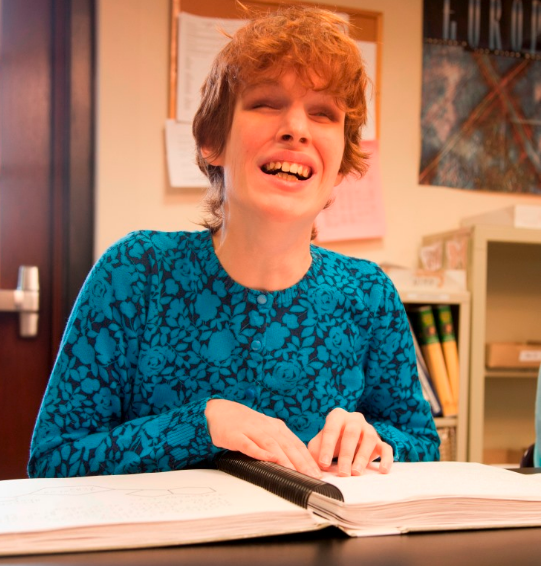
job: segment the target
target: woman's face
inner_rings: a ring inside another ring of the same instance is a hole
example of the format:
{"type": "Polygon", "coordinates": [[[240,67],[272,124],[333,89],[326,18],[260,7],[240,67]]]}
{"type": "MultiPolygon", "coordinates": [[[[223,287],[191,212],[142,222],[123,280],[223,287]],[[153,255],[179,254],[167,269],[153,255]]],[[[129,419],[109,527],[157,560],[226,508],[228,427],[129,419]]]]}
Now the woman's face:
{"type": "Polygon", "coordinates": [[[273,80],[263,81],[246,89],[239,95],[235,106],[231,130],[223,153],[212,164],[224,167],[226,216],[231,220],[241,217],[243,222],[269,220],[281,222],[302,222],[310,225],[329,199],[333,188],[341,179],[339,172],[344,150],[344,126],[345,114],[330,94],[305,89],[292,70],[273,80]]]}

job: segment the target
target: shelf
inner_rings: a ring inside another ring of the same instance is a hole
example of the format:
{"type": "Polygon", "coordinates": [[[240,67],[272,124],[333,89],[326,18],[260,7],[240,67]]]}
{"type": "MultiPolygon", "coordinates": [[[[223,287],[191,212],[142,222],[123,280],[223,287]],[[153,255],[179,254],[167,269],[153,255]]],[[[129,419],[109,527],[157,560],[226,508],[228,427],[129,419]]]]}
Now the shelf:
{"type": "Polygon", "coordinates": [[[398,286],[397,289],[401,299],[408,311],[408,305],[430,305],[447,304],[451,306],[454,321],[459,357],[459,371],[460,375],[458,409],[458,415],[446,417],[438,417],[434,419],[436,426],[447,438],[441,438],[441,455],[448,459],[467,461],[467,453],[469,390],[468,374],[469,364],[469,349],[470,341],[469,337],[470,321],[470,293],[466,291],[452,291],[444,289],[427,289],[419,288],[415,289],[398,286]],[[444,429],[453,429],[448,432],[444,429]]]}
{"type": "Polygon", "coordinates": [[[534,400],[536,396],[536,385],[537,369],[486,368],[486,344],[494,342],[523,342],[540,341],[540,250],[541,234],[539,230],[477,224],[471,231],[469,266],[467,278],[472,297],[469,415],[469,460],[489,463],[518,461],[522,450],[532,442],[534,437],[534,400]]]}
{"type": "MultiPolygon", "coordinates": [[[[469,461],[482,462],[485,454],[493,461],[514,460],[518,451],[531,443],[534,429],[534,404],[538,373],[538,369],[486,369],[486,344],[494,342],[531,342],[540,340],[540,275],[541,271],[540,256],[541,233],[539,229],[528,229],[501,225],[478,224],[448,232],[423,237],[424,244],[444,243],[459,238],[467,243],[464,262],[467,266],[467,283],[470,299],[465,305],[461,297],[442,288],[426,295],[420,289],[404,288],[399,292],[404,303],[435,303],[440,290],[441,303],[456,304],[455,312],[460,314],[460,324],[467,319],[467,328],[460,329],[458,341],[467,340],[467,344],[460,347],[460,363],[467,362],[467,367],[461,373],[464,386],[460,390],[461,399],[457,421],[458,459],[462,459],[464,449],[469,461]],[[503,458],[504,451],[511,454],[511,458],[503,458]]],[[[436,419],[437,426],[448,426],[436,419]]]]}
{"type": "Polygon", "coordinates": [[[434,420],[435,424],[437,428],[458,426],[457,425],[458,421],[458,417],[456,416],[450,416],[446,417],[436,417],[434,420]]]}
{"type": "Polygon", "coordinates": [[[490,369],[486,368],[485,373],[486,378],[502,378],[523,379],[521,378],[536,379],[538,376],[538,369],[490,369]]]}
{"type": "Polygon", "coordinates": [[[414,290],[401,288],[398,288],[399,295],[403,303],[426,304],[424,303],[435,304],[441,303],[448,304],[458,304],[470,301],[470,293],[467,291],[448,291],[439,289],[431,290],[418,289],[414,290]]]}
{"type": "Polygon", "coordinates": [[[509,226],[489,225],[476,225],[474,229],[475,237],[477,243],[490,242],[503,242],[523,244],[536,244],[540,245],[541,241],[541,234],[540,230],[523,228],[517,228],[509,226]]]}

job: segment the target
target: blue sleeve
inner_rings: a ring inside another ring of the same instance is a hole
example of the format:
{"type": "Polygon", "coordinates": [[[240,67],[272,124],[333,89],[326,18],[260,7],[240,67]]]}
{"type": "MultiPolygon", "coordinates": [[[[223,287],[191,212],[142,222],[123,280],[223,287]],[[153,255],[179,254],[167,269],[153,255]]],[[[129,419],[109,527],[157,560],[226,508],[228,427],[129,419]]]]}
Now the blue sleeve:
{"type": "Polygon", "coordinates": [[[406,313],[396,290],[390,280],[383,274],[384,280],[383,292],[375,309],[372,339],[369,345],[364,369],[366,386],[359,410],[375,428],[383,440],[393,447],[395,461],[411,461],[438,460],[440,440],[431,413],[429,405],[424,399],[418,377],[413,343],[406,313]]]}
{"type": "Polygon", "coordinates": [[[205,463],[218,451],[212,444],[207,428],[204,413],[207,397],[157,414],[142,416],[144,409],[134,419],[132,408],[137,377],[140,340],[145,329],[148,310],[159,305],[158,269],[154,249],[144,237],[130,235],[107,251],[90,273],[71,314],[42,404],[32,439],[28,472],[30,477],[56,477],[165,471],[205,463]]]}

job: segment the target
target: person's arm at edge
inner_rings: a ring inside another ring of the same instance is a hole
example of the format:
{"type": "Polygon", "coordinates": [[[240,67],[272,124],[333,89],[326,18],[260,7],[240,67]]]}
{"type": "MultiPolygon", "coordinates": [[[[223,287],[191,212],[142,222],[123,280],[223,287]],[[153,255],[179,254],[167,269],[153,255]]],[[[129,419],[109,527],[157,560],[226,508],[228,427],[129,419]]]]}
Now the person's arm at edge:
{"type": "MultiPolygon", "coordinates": [[[[125,331],[110,332],[114,321],[125,320],[114,301],[102,301],[101,312],[92,322],[86,318],[90,301],[99,302],[91,293],[97,281],[99,290],[106,298],[114,291],[105,266],[120,259],[137,256],[139,262],[148,262],[151,271],[156,269],[156,260],[150,246],[146,246],[141,236],[130,235],[107,251],[91,272],[80,294],[68,323],[46,393],[38,417],[32,440],[28,472],[30,477],[43,477],[147,472],[177,469],[211,460],[219,450],[212,444],[204,413],[208,398],[198,400],[160,414],[123,422],[123,398],[131,393],[131,372],[135,371],[133,359],[138,355],[129,349],[137,346],[137,335],[127,335],[125,331]],[[107,329],[97,350],[97,333],[89,331],[96,320],[103,316],[100,327],[107,329]],[[114,357],[116,366],[102,362],[109,357],[114,357]],[[140,254],[133,252],[136,248],[141,250],[140,254]],[[87,364],[80,363],[86,357],[87,364]]],[[[146,305],[145,284],[133,298],[133,306],[139,318],[139,327],[143,329],[146,305]]]]}

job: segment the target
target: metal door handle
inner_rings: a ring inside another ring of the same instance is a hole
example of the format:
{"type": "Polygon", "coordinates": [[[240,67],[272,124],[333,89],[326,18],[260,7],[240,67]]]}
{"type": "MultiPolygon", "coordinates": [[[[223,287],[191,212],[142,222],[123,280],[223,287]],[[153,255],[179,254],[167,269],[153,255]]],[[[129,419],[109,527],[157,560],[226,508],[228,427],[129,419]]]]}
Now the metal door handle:
{"type": "Polygon", "coordinates": [[[19,312],[19,325],[21,337],[33,337],[37,336],[38,329],[39,309],[39,276],[38,267],[34,266],[20,266],[19,268],[17,288],[13,290],[4,290],[0,289],[0,311],[19,312]]]}

